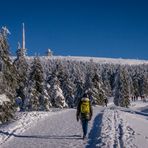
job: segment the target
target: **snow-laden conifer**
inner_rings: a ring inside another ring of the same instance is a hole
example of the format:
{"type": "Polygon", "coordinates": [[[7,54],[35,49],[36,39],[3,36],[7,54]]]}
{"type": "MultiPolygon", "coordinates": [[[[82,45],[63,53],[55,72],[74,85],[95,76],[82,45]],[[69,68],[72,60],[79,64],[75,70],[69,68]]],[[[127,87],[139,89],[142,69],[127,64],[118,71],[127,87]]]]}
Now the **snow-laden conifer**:
{"type": "Polygon", "coordinates": [[[130,99],[129,92],[129,87],[128,74],[126,70],[123,66],[121,67],[120,65],[119,68],[117,70],[115,81],[115,88],[114,92],[115,90],[114,101],[115,105],[124,107],[128,107],[130,104],[130,102],[129,97],[130,99]]]}
{"type": "Polygon", "coordinates": [[[7,98],[11,101],[4,101],[3,104],[0,104],[0,122],[4,122],[8,121],[10,117],[12,117],[15,110],[15,99],[16,91],[15,91],[17,84],[17,75],[16,70],[14,66],[10,57],[9,45],[8,43],[7,36],[9,33],[8,29],[6,27],[2,27],[2,29],[0,31],[0,95],[5,96],[5,98],[7,98]]]}
{"type": "Polygon", "coordinates": [[[30,110],[40,110],[42,108],[43,104],[41,104],[45,101],[41,100],[44,98],[42,97],[44,86],[44,81],[43,72],[43,68],[41,64],[40,59],[39,57],[35,57],[32,64],[30,73],[29,77],[28,88],[29,86],[28,95],[26,99],[28,99],[29,107],[30,110]]]}

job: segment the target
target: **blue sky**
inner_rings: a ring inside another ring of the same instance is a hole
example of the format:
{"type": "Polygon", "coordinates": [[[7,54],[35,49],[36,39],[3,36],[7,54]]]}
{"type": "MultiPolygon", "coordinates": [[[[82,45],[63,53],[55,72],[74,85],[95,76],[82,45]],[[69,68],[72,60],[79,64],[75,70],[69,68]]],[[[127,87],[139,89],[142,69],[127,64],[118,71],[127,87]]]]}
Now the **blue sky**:
{"type": "Polygon", "coordinates": [[[33,55],[38,52],[40,55],[44,55],[49,47],[52,49],[55,55],[87,56],[103,57],[124,58],[129,58],[144,59],[148,60],[148,4],[147,0],[12,0],[5,0],[0,3],[1,7],[0,12],[0,26],[7,26],[11,33],[9,37],[9,41],[12,54],[14,54],[17,48],[17,42],[20,41],[21,43],[22,22],[26,23],[25,24],[26,32],[26,44],[27,50],[28,55],[33,55]]]}

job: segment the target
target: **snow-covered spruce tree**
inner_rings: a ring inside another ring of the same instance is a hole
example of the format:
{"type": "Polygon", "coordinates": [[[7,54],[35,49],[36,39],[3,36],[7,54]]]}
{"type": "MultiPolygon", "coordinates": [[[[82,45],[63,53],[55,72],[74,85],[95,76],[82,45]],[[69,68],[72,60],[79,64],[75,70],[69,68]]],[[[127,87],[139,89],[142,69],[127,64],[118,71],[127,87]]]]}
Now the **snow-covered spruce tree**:
{"type": "Polygon", "coordinates": [[[85,82],[84,87],[85,92],[88,92],[89,90],[89,93],[92,93],[93,89],[92,91],[93,87],[93,81],[92,83],[93,75],[91,68],[87,73],[85,78],[85,82]]]}
{"type": "Polygon", "coordinates": [[[26,100],[27,103],[25,104],[28,104],[28,109],[31,110],[41,110],[43,108],[44,104],[43,96],[41,95],[43,95],[44,85],[43,68],[40,61],[39,57],[35,57],[32,64],[31,69],[29,76],[29,80],[28,85],[27,83],[29,89],[28,92],[28,96],[25,98],[29,100],[26,100]]]}
{"type": "Polygon", "coordinates": [[[128,107],[130,105],[129,94],[129,84],[128,77],[128,73],[124,67],[119,66],[118,70],[117,71],[115,81],[114,100],[115,105],[124,107],[128,107]]]}
{"type": "Polygon", "coordinates": [[[76,87],[75,92],[74,91],[75,97],[74,104],[76,107],[78,103],[83,95],[85,91],[84,90],[84,83],[82,79],[76,79],[74,83],[76,87]]]}
{"type": "Polygon", "coordinates": [[[70,79],[68,75],[64,77],[66,78],[62,80],[64,81],[62,84],[62,88],[63,92],[66,102],[70,108],[73,108],[75,106],[74,101],[75,97],[74,96],[74,90],[75,86],[71,79],[70,79]]]}
{"type": "MultiPolygon", "coordinates": [[[[50,83],[52,75],[52,72],[51,71],[48,71],[46,75],[47,75],[46,78],[45,83],[44,94],[44,98],[45,110],[49,111],[50,110],[50,106],[51,107],[54,105],[50,102],[52,102],[51,93],[51,87],[50,83]]],[[[49,68],[47,69],[49,70],[49,68]]]]}
{"type": "Polygon", "coordinates": [[[21,97],[22,101],[22,104],[21,109],[24,109],[25,107],[24,101],[26,97],[25,94],[26,96],[26,87],[28,79],[28,70],[29,66],[26,60],[25,53],[25,49],[19,48],[18,49],[16,53],[17,57],[14,61],[14,64],[17,70],[18,76],[19,74],[18,80],[17,95],[17,96],[21,97]]]}
{"type": "Polygon", "coordinates": [[[66,67],[63,66],[67,64],[64,62],[65,63],[58,64],[57,67],[56,72],[57,70],[57,77],[60,82],[60,85],[63,92],[63,94],[65,98],[65,100],[69,107],[74,107],[74,87],[75,87],[72,81],[69,76],[71,75],[69,74],[68,73],[68,72],[66,68],[66,67]]]}
{"type": "Polygon", "coordinates": [[[133,75],[132,79],[133,85],[133,92],[135,97],[138,98],[139,95],[140,97],[140,91],[139,84],[140,78],[138,73],[137,72],[133,75]]]}
{"type": "Polygon", "coordinates": [[[134,97],[134,88],[133,84],[132,77],[133,76],[129,75],[129,95],[131,99],[134,97]]]}
{"type": "Polygon", "coordinates": [[[97,72],[97,69],[94,69],[94,75],[92,80],[93,84],[92,94],[93,100],[93,104],[103,105],[104,104],[104,100],[106,97],[106,96],[105,92],[103,88],[103,84],[101,78],[97,72]]]}
{"type": "Polygon", "coordinates": [[[60,86],[60,82],[57,77],[57,73],[58,72],[54,71],[48,81],[50,84],[51,103],[52,105],[53,106],[61,108],[68,107],[67,102],[66,104],[65,98],[63,94],[63,92],[60,86]]]}
{"type": "Polygon", "coordinates": [[[101,76],[102,76],[102,80],[104,85],[104,89],[106,93],[107,96],[110,97],[112,96],[111,84],[110,81],[111,73],[109,71],[107,64],[105,64],[103,68],[101,76]]]}
{"type": "Polygon", "coordinates": [[[140,76],[139,85],[139,93],[141,97],[144,96],[142,97],[147,97],[148,95],[148,74],[145,70],[145,73],[144,71],[140,71],[143,73],[139,74],[142,76],[140,76]]]}
{"type": "Polygon", "coordinates": [[[15,97],[16,93],[15,91],[17,84],[17,75],[16,70],[12,63],[10,56],[9,49],[9,47],[7,39],[7,35],[9,32],[7,28],[3,26],[0,32],[0,68],[0,94],[6,96],[10,101],[7,102],[7,101],[0,105],[0,122],[3,122],[1,123],[8,121],[11,116],[12,118],[14,111],[15,113],[15,97]]]}
{"type": "Polygon", "coordinates": [[[74,67],[73,65],[73,70],[71,71],[73,71],[72,75],[74,75],[71,77],[75,78],[73,80],[74,86],[75,84],[74,93],[75,98],[74,103],[76,107],[78,103],[82,97],[85,91],[84,85],[85,83],[85,72],[84,67],[85,69],[85,63],[83,62],[75,62],[74,67]]]}
{"type": "Polygon", "coordinates": [[[94,89],[93,91],[94,87],[93,83],[94,73],[94,69],[96,68],[96,64],[92,61],[94,60],[90,60],[90,61],[91,62],[87,63],[86,70],[85,79],[84,90],[89,96],[89,97],[93,103],[93,93],[94,89]]]}
{"type": "Polygon", "coordinates": [[[148,73],[146,73],[143,77],[143,85],[142,89],[144,97],[148,97],[148,73]]]}
{"type": "Polygon", "coordinates": [[[46,82],[44,92],[44,102],[45,110],[48,111],[50,110],[50,107],[52,107],[51,100],[51,95],[50,88],[51,88],[50,84],[48,80],[46,80],[46,82]]]}
{"type": "Polygon", "coordinates": [[[133,85],[132,76],[134,71],[131,65],[129,65],[128,67],[127,65],[127,69],[129,76],[129,80],[128,78],[129,82],[129,94],[131,101],[134,95],[134,89],[133,85]]]}

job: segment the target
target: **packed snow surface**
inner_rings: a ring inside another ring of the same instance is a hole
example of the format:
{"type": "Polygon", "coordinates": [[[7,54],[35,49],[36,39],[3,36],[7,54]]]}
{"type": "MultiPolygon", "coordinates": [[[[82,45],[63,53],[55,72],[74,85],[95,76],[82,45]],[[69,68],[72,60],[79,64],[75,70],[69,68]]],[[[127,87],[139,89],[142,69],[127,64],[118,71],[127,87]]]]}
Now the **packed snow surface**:
{"type": "Polygon", "coordinates": [[[94,147],[103,148],[147,148],[148,144],[148,115],[147,111],[148,107],[148,102],[144,103],[140,101],[137,101],[132,103],[129,109],[114,106],[110,101],[108,107],[98,106],[93,106],[93,119],[90,121],[88,135],[86,140],[82,140],[82,134],[81,123],[76,121],[76,109],[67,109],[55,111],[52,110],[48,112],[23,112],[17,113],[17,120],[12,122],[7,125],[0,126],[0,147],[3,148],[96,148],[94,147]],[[145,112],[141,111],[145,110],[145,112]]]}

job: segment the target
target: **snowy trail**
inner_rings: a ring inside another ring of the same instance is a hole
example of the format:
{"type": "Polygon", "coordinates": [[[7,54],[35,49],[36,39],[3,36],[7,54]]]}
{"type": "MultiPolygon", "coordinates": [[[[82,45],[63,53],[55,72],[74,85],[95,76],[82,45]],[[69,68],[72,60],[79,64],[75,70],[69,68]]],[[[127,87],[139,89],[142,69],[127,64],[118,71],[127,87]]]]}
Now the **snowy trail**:
{"type": "MultiPolygon", "coordinates": [[[[82,131],[80,123],[76,121],[76,116],[75,118],[76,110],[74,109],[69,109],[53,113],[49,112],[42,118],[36,122],[32,126],[32,124],[27,128],[22,127],[21,130],[17,130],[10,133],[9,132],[2,132],[3,135],[7,136],[6,141],[0,147],[3,148],[142,148],[147,148],[148,142],[148,118],[147,114],[139,114],[139,112],[133,112],[135,110],[127,111],[127,109],[116,107],[111,104],[109,107],[93,107],[94,113],[93,118],[89,124],[88,139],[85,141],[82,140],[82,131]]],[[[23,118],[24,122],[29,120],[23,118]]]]}
{"type": "MultiPolygon", "coordinates": [[[[15,133],[9,135],[10,137],[13,136],[13,138],[12,138],[2,145],[1,148],[13,148],[11,147],[20,148],[47,148],[45,147],[52,148],[62,148],[60,147],[69,148],[81,148],[85,147],[86,144],[87,146],[87,141],[83,141],[81,137],[82,137],[82,132],[80,122],[77,122],[75,116],[76,110],[72,109],[71,110],[67,110],[57,113],[53,116],[46,117],[42,122],[38,122],[35,126],[27,130],[21,134],[17,133],[13,132],[15,133]]],[[[89,124],[89,128],[90,130],[88,147],[92,147],[94,140],[91,135],[98,136],[93,134],[98,134],[98,124],[94,129],[93,127],[93,123],[96,124],[96,122],[101,121],[100,116],[96,114],[100,113],[100,108],[94,108],[94,115],[92,120],[89,124]]]]}

